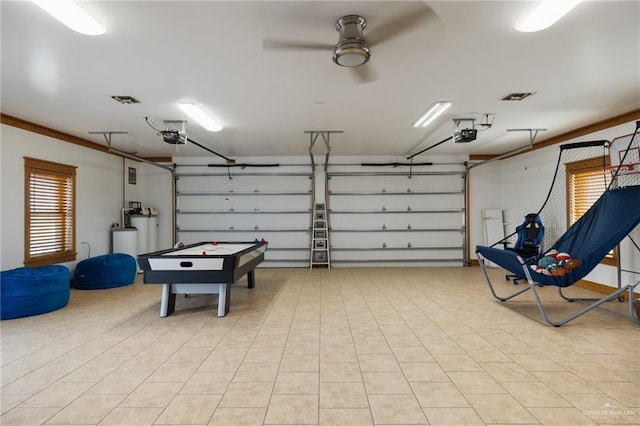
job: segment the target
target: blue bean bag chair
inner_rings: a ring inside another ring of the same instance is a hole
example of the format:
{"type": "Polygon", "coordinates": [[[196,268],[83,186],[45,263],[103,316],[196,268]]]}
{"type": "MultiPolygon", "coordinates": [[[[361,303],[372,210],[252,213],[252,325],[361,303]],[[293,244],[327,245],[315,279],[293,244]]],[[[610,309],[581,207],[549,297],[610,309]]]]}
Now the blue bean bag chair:
{"type": "Polygon", "coordinates": [[[70,293],[69,279],[70,275],[69,270],[63,265],[49,265],[38,267],[22,267],[0,272],[0,319],[4,320],[44,314],[62,308],[68,304],[70,293]]]}
{"type": "Polygon", "coordinates": [[[76,265],[73,278],[73,284],[74,288],[84,290],[113,288],[128,285],[134,282],[136,274],[136,260],[130,255],[122,253],[112,253],[89,258],[81,261],[76,265]]]}

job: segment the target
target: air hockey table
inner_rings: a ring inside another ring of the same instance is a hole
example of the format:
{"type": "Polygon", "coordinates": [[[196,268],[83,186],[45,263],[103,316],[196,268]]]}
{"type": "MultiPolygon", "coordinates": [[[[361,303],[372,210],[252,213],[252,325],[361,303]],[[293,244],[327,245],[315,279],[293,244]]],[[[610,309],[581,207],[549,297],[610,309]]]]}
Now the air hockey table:
{"type": "Polygon", "coordinates": [[[160,317],[166,317],[175,311],[176,294],[218,294],[218,317],[223,317],[229,312],[230,302],[230,285],[236,282],[243,276],[247,274],[248,288],[255,288],[255,267],[263,261],[268,243],[264,240],[257,242],[202,242],[140,255],[137,256],[138,263],[144,274],[144,284],[163,284],[160,311],[160,317]]]}

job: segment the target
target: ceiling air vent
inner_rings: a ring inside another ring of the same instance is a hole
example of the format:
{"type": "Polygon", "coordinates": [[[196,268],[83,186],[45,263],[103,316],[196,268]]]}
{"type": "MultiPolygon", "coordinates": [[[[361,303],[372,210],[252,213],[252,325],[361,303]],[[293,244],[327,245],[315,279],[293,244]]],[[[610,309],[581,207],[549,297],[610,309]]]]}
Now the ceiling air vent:
{"type": "Polygon", "coordinates": [[[536,93],[537,92],[513,92],[515,93],[510,93],[505,96],[501,98],[501,100],[506,101],[521,101],[526,98],[536,93]]]}
{"type": "Polygon", "coordinates": [[[116,96],[111,96],[112,98],[113,99],[123,104],[136,104],[141,103],[139,100],[132,96],[122,95],[121,96],[115,95],[116,96]]]}

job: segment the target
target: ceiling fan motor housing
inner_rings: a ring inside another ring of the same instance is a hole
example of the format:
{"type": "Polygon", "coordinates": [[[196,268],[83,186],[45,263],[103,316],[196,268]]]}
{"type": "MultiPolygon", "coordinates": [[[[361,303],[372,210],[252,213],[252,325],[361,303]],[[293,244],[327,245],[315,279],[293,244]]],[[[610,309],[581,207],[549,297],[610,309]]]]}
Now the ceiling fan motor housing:
{"type": "Polygon", "coordinates": [[[340,66],[351,67],[357,67],[367,62],[370,58],[371,54],[369,45],[364,39],[363,31],[366,26],[366,21],[363,17],[356,15],[347,15],[338,19],[336,23],[336,29],[339,33],[339,40],[333,52],[333,61],[340,66]]]}

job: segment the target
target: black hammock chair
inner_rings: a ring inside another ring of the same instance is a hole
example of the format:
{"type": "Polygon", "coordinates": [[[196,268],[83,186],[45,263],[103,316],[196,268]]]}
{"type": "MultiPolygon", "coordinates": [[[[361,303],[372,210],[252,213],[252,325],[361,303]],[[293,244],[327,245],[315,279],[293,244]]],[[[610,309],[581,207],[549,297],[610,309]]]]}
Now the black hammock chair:
{"type": "MultiPolygon", "coordinates": [[[[640,171],[635,156],[624,154],[619,167],[613,169],[611,179],[606,189],[593,205],[549,247],[545,247],[542,254],[525,260],[515,252],[498,248],[501,241],[491,246],[477,245],[476,250],[485,278],[494,297],[503,302],[511,299],[529,290],[533,291],[534,297],[544,321],[553,326],[561,326],[608,301],[623,298],[626,292],[629,314],[639,325],[638,302],[634,305],[634,289],[640,285],[640,281],[620,287],[615,291],[599,299],[587,299],[592,303],[559,321],[552,321],[547,314],[536,290],[537,286],[557,286],[561,297],[568,301],[583,300],[566,298],[562,293],[562,288],[569,287],[592,271],[640,222],[640,171]],[[506,297],[499,296],[492,284],[482,259],[487,259],[518,276],[526,278],[528,286],[506,297]],[[624,186],[620,186],[620,180],[624,177],[624,186]],[[622,172],[626,176],[618,176],[622,172]]],[[[640,143],[640,120],[625,152],[636,150],[640,143]]],[[[599,141],[561,145],[561,150],[575,149],[602,143],[607,147],[608,141],[599,141]]]]}

